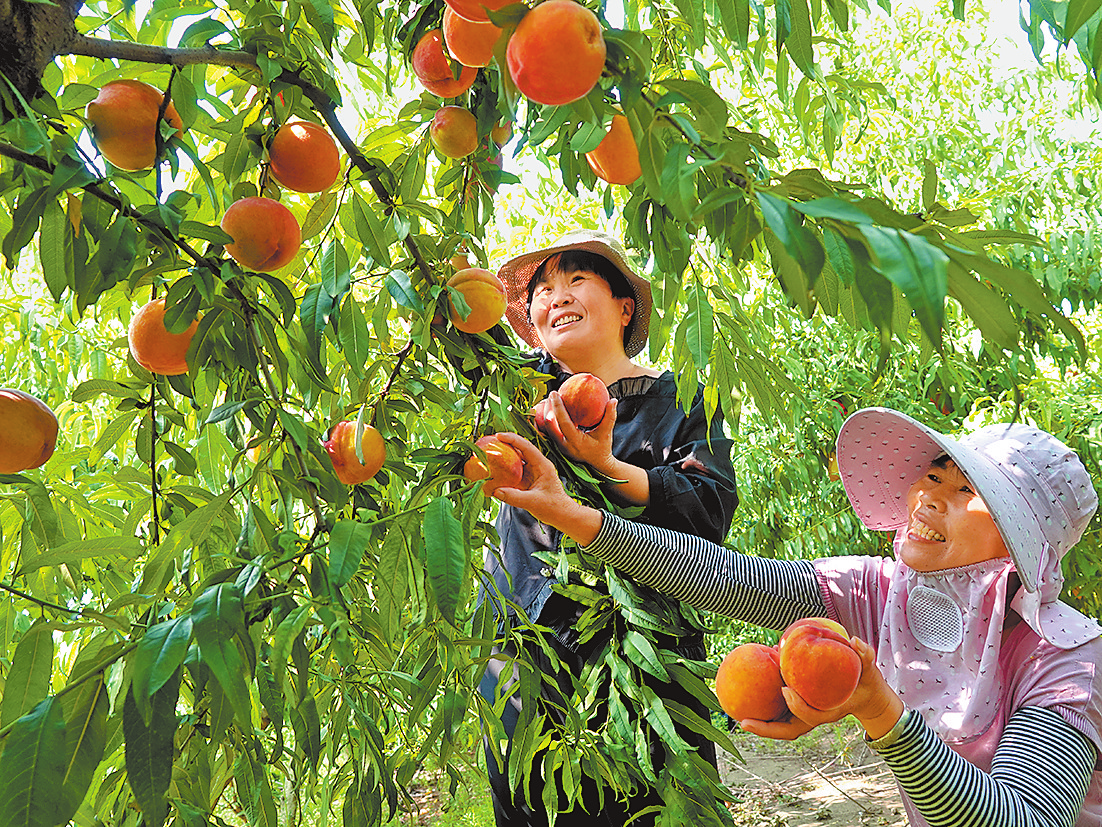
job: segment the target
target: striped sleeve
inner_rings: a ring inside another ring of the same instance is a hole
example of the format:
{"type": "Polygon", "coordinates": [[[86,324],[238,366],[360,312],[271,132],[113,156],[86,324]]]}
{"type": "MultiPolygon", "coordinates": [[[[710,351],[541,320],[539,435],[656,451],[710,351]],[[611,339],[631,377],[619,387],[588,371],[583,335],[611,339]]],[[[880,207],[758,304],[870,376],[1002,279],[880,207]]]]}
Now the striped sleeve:
{"type": "Polygon", "coordinates": [[[811,561],[785,561],[744,555],[695,536],[637,523],[604,512],[601,529],[594,541],[583,549],[630,576],[636,581],[703,610],[715,612],[766,628],[782,629],[799,618],[824,614],[826,610],[811,561]]]}
{"type": "Polygon", "coordinates": [[[911,714],[899,738],[880,751],[903,792],[932,827],[1071,827],[1075,824],[1087,792],[1096,758],[1094,746],[1055,711],[1038,707],[1025,707],[1012,714],[994,756],[990,775],[968,762],[939,739],[918,714],[911,714]]]}

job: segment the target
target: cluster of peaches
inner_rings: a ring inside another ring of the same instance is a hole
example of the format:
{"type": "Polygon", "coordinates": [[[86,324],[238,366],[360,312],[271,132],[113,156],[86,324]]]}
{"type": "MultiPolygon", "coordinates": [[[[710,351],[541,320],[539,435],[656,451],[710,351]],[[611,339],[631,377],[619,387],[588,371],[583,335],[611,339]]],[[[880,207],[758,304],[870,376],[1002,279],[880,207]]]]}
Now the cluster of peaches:
{"type": "Polygon", "coordinates": [[[862,671],[861,659],[851,645],[848,633],[842,625],[828,618],[810,617],[795,621],[783,633],[776,647],[755,643],[747,643],[735,648],[723,660],[716,674],[716,694],[724,711],[734,720],[784,721],[792,716],[782,690],[786,686],[809,706],[820,711],[836,709],[846,702],[857,687],[862,671]]]}
{"type": "MultiPolygon", "coordinates": [[[[509,39],[505,49],[506,70],[518,90],[529,100],[544,105],[566,105],[582,98],[596,85],[605,67],[606,47],[600,22],[593,12],[573,0],[545,0],[525,14],[509,39]]],[[[421,37],[412,53],[412,67],[421,84],[431,93],[447,100],[465,93],[473,84],[480,68],[490,65],[504,31],[489,20],[489,11],[497,11],[516,0],[447,0],[441,28],[430,30],[421,37]],[[459,64],[458,74],[453,71],[452,60],[459,64]]],[[[610,183],[628,185],[641,175],[638,149],[625,115],[615,114],[607,134],[598,147],[586,154],[587,162],[597,176],[610,183]]],[[[479,145],[475,115],[459,105],[446,105],[437,111],[430,126],[430,139],[441,154],[454,159],[468,157],[479,145]]],[[[509,124],[497,125],[490,136],[500,145],[508,137],[509,124]]]]}

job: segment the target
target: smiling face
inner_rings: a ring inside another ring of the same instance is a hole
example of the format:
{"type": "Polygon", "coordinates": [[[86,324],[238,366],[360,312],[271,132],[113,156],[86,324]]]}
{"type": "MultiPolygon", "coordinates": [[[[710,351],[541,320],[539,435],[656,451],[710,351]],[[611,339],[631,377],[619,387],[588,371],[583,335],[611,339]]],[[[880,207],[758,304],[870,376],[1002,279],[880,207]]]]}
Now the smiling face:
{"type": "Polygon", "coordinates": [[[932,464],[925,475],[912,485],[907,496],[909,519],[906,537],[897,556],[915,571],[930,572],[965,566],[1010,555],[985,503],[953,461],[945,458],[932,464]]]}
{"type": "Polygon", "coordinates": [[[629,297],[616,297],[608,281],[591,270],[580,269],[569,272],[552,265],[534,278],[531,288],[530,318],[537,335],[545,350],[561,363],[575,367],[595,355],[624,350],[624,333],[631,321],[635,301],[629,297]]]}

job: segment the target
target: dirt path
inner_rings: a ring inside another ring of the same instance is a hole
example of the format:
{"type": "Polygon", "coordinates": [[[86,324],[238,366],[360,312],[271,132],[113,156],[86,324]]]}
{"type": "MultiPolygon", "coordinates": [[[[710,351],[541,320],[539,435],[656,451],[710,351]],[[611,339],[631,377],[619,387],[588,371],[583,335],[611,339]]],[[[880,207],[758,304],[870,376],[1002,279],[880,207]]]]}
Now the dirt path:
{"type": "Polygon", "coordinates": [[[879,758],[865,747],[860,736],[848,731],[838,730],[811,742],[807,737],[791,744],[771,741],[742,733],[733,738],[744,761],[740,762],[727,754],[721,754],[721,777],[743,800],[734,807],[736,823],[741,827],[820,827],[825,823],[856,827],[879,825],[906,827],[906,820],[892,776],[879,758]]]}

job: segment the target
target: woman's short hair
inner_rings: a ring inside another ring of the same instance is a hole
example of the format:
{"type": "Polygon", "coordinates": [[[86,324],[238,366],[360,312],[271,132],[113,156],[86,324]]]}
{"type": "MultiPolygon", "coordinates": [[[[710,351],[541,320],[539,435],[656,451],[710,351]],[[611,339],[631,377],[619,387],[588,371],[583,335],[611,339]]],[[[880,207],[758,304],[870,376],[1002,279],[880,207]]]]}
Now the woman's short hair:
{"type": "MultiPolygon", "coordinates": [[[[563,273],[590,272],[602,277],[609,285],[613,298],[630,298],[638,302],[636,295],[627,279],[620,270],[605,257],[587,250],[566,250],[549,256],[537,267],[527,286],[527,306],[529,319],[531,315],[531,306],[536,286],[549,271],[558,271],[563,273]]],[[[623,333],[623,340],[626,345],[630,338],[635,320],[634,310],[632,316],[623,333]]]]}

